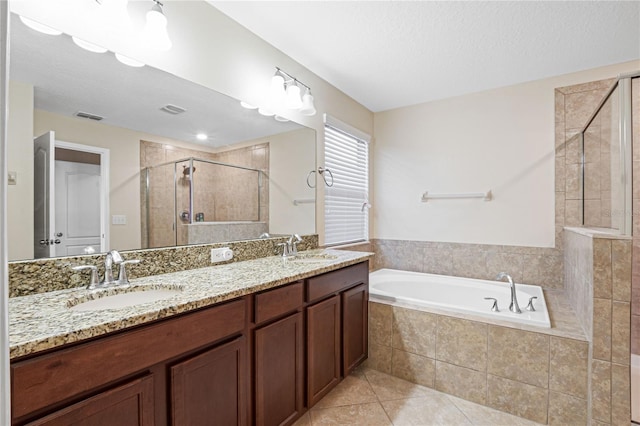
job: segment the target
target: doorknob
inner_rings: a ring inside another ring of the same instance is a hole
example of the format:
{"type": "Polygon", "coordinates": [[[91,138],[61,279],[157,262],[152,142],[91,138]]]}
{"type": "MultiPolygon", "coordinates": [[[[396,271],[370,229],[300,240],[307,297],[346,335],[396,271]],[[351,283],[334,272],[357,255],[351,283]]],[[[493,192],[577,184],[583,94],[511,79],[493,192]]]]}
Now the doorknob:
{"type": "Polygon", "coordinates": [[[56,238],[57,236],[58,238],[63,236],[63,233],[59,232],[55,234],[56,238]]]}
{"type": "Polygon", "coordinates": [[[60,244],[61,242],[61,240],[59,239],[57,239],[53,242],[56,244],[60,244]]]}
{"type": "Polygon", "coordinates": [[[44,240],[40,240],[39,243],[41,245],[49,245],[49,240],[42,239],[44,240]]]}

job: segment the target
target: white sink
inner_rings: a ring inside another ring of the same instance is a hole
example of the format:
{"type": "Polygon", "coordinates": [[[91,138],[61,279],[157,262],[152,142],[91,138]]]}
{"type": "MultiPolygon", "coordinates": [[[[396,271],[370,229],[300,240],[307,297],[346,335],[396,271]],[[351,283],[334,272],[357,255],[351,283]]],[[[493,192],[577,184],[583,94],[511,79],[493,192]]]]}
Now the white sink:
{"type": "Polygon", "coordinates": [[[83,298],[71,300],[67,303],[70,305],[69,309],[76,311],[91,311],[111,309],[119,309],[134,306],[140,304],[154,302],[170,298],[171,297],[180,294],[180,290],[173,288],[162,288],[160,289],[150,289],[148,290],[142,289],[120,293],[101,296],[99,295],[93,299],[83,298]]]}
{"type": "Polygon", "coordinates": [[[288,258],[289,261],[296,263],[326,263],[330,262],[335,261],[338,257],[334,255],[324,254],[298,254],[294,257],[288,258]]]}

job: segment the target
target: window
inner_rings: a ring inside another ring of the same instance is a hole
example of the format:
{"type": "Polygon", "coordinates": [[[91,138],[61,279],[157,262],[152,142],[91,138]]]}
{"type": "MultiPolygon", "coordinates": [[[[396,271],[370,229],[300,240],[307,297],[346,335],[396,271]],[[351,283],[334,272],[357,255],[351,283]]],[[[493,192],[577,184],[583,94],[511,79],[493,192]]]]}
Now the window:
{"type": "MultiPolygon", "coordinates": [[[[369,137],[350,127],[327,117],[325,128],[325,168],[330,170],[334,178],[333,186],[325,186],[324,208],[325,212],[325,245],[331,245],[353,243],[368,240],[368,213],[369,209],[368,196],[368,143],[369,137]]],[[[327,181],[331,184],[331,176],[326,176],[327,181]]]]}

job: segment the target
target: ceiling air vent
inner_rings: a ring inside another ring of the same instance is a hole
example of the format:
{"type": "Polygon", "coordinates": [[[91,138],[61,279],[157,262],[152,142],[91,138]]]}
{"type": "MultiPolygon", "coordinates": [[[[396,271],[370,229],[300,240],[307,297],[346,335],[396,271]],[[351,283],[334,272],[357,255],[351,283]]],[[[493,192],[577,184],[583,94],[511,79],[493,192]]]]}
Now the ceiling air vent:
{"type": "Polygon", "coordinates": [[[92,120],[96,121],[100,121],[104,119],[104,117],[97,115],[80,111],[79,111],[74,114],[74,115],[78,117],[92,120]]]}
{"type": "Polygon", "coordinates": [[[176,115],[179,114],[184,113],[186,110],[183,108],[175,105],[169,104],[168,104],[164,106],[160,109],[168,113],[176,115]]]}

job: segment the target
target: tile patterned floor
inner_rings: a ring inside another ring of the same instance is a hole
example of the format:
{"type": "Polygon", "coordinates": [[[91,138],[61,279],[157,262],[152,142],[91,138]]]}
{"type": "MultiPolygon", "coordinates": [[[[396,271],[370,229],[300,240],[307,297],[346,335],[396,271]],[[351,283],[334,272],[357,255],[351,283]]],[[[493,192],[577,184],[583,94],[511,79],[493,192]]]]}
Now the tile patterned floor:
{"type": "Polygon", "coordinates": [[[421,386],[414,384],[366,367],[360,367],[321,400],[308,412],[296,422],[294,426],[345,425],[359,425],[366,426],[387,425],[454,426],[463,425],[508,426],[537,426],[537,423],[498,411],[421,386]]]}

